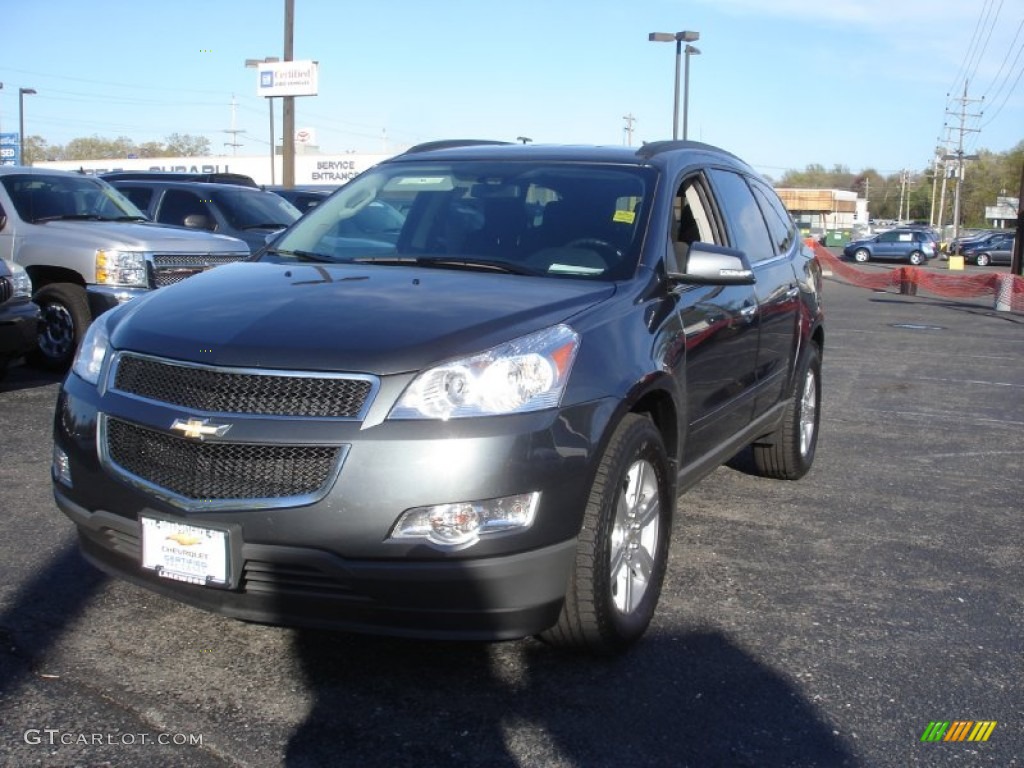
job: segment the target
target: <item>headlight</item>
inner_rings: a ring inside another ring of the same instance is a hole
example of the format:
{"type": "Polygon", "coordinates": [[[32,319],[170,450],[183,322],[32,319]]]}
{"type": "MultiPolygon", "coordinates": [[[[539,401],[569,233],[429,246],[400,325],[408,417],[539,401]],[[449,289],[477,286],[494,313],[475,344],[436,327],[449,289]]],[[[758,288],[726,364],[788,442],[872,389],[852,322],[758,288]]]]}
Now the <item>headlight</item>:
{"type": "Polygon", "coordinates": [[[101,249],[96,251],[96,284],[148,287],[148,283],[146,253],[140,252],[101,249]]]}
{"type": "Polygon", "coordinates": [[[528,412],[558,406],[579,344],[579,335],[567,325],[559,325],[520,338],[473,356],[448,362],[427,370],[418,375],[392,410],[390,417],[398,419],[444,419],[528,412]]]}
{"type": "Polygon", "coordinates": [[[11,280],[13,287],[13,297],[31,297],[32,291],[31,281],[25,269],[20,265],[13,262],[6,262],[11,272],[11,280]]]}
{"type": "Polygon", "coordinates": [[[91,324],[76,354],[72,367],[73,372],[83,379],[91,384],[96,385],[105,359],[110,349],[108,327],[109,312],[101,316],[91,324]]]}

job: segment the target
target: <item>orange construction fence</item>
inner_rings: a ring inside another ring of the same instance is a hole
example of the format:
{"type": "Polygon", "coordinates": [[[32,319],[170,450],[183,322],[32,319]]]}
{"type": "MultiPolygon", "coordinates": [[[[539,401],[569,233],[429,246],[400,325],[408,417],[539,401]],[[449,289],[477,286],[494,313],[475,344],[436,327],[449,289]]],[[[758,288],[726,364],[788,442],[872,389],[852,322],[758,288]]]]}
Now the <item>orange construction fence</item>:
{"type": "Polygon", "coordinates": [[[813,249],[824,269],[831,272],[833,277],[852,285],[879,291],[897,289],[901,294],[916,295],[919,290],[945,298],[972,298],[992,296],[995,309],[1024,313],[1024,278],[1007,272],[991,272],[987,274],[958,275],[912,266],[903,266],[885,271],[865,270],[843,261],[826,248],[812,239],[807,239],[806,244],[813,249]]]}

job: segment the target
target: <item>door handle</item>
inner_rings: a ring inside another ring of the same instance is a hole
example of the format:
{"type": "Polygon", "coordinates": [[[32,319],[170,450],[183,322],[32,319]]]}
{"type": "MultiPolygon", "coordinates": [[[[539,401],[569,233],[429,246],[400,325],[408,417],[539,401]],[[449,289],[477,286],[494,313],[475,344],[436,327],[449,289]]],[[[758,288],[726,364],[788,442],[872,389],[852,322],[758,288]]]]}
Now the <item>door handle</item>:
{"type": "Polygon", "coordinates": [[[747,322],[751,322],[755,318],[758,309],[757,305],[750,305],[742,308],[739,313],[747,322]]]}

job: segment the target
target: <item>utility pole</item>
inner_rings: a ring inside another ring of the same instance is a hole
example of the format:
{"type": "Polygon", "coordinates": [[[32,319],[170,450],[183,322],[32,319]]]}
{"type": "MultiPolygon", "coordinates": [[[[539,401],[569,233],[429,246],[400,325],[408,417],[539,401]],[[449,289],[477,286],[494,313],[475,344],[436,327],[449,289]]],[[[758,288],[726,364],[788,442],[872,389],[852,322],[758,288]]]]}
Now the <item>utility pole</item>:
{"type": "Polygon", "coordinates": [[[231,134],[231,142],[225,142],[225,146],[232,146],[232,154],[237,156],[237,147],[242,146],[237,140],[239,133],[245,132],[245,129],[236,129],[236,111],[237,103],[234,93],[230,103],[231,109],[231,128],[223,132],[231,134]]]}
{"type": "Polygon", "coordinates": [[[1010,273],[1020,276],[1024,275],[1024,165],[1022,163],[1020,187],[1018,193],[1018,205],[1015,242],[1014,249],[1012,253],[1010,273]]]}
{"type": "Polygon", "coordinates": [[[965,133],[974,132],[979,132],[980,129],[967,128],[965,124],[968,117],[981,117],[981,114],[967,114],[967,104],[983,101],[980,99],[969,99],[967,95],[968,91],[968,82],[965,80],[963,97],[959,99],[960,103],[960,110],[958,115],[947,110],[947,114],[952,114],[959,117],[957,149],[954,155],[946,155],[945,159],[951,159],[956,161],[956,181],[954,191],[954,218],[953,222],[954,230],[953,236],[954,240],[958,240],[960,235],[961,215],[961,191],[964,172],[964,159],[977,159],[977,155],[965,156],[963,146],[965,133]]]}
{"type": "Polygon", "coordinates": [[[630,112],[622,119],[626,121],[625,132],[627,139],[627,146],[632,147],[632,136],[634,131],[633,124],[637,119],[630,112]]]}
{"type": "MultiPolygon", "coordinates": [[[[283,96],[282,100],[283,104],[283,135],[282,182],[285,188],[293,188],[295,184],[295,96],[283,96]]],[[[293,61],[293,54],[294,0],[285,0],[284,35],[284,61],[293,61]]]]}

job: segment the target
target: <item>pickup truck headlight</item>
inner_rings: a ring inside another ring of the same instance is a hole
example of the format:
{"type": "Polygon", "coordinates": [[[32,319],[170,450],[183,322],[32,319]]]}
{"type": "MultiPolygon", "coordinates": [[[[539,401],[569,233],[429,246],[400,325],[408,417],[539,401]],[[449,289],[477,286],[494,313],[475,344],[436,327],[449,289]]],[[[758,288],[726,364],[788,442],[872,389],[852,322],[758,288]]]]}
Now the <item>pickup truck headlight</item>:
{"type": "Polygon", "coordinates": [[[96,283],[100,284],[139,287],[148,287],[147,261],[145,252],[98,249],[96,253],[96,283]]]}
{"type": "Polygon", "coordinates": [[[561,398],[579,345],[579,334],[567,325],[558,325],[511,341],[470,357],[450,361],[424,371],[417,376],[391,411],[390,417],[397,419],[445,419],[529,412],[557,406],[561,398]]]}
{"type": "Polygon", "coordinates": [[[32,287],[30,278],[24,268],[20,265],[13,262],[7,262],[9,268],[11,272],[11,280],[13,287],[13,297],[19,297],[30,298],[32,294],[32,287]]]}
{"type": "Polygon", "coordinates": [[[110,349],[108,323],[111,312],[101,315],[91,324],[76,354],[72,367],[73,372],[86,381],[96,386],[106,357],[110,349]]]}

